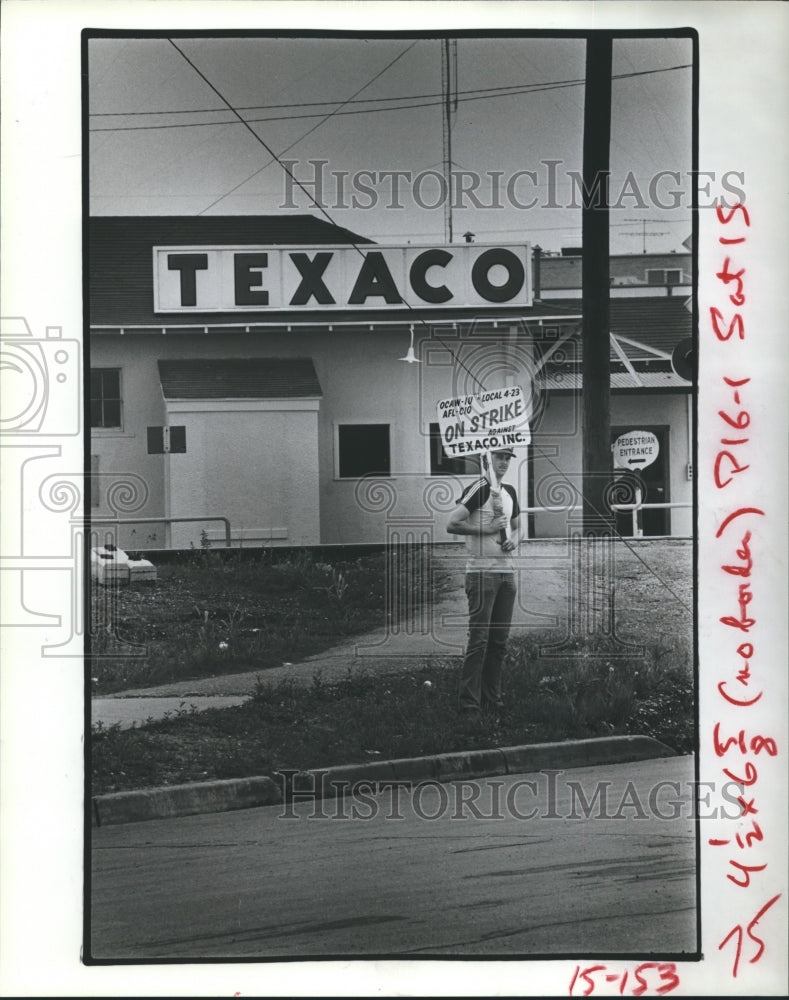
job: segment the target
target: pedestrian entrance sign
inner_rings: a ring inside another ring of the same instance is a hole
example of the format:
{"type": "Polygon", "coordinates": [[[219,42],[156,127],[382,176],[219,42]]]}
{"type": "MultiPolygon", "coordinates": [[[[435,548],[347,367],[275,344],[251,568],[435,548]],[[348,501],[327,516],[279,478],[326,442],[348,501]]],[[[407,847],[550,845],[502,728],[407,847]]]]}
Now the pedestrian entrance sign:
{"type": "Polygon", "coordinates": [[[437,405],[438,420],[444,451],[451,458],[469,455],[482,454],[506,448],[524,447],[530,443],[529,415],[522,389],[516,386],[491,390],[478,394],[451,398],[439,401],[437,405]]]}
{"type": "Polygon", "coordinates": [[[659,444],[657,436],[653,432],[635,430],[622,434],[617,438],[612,447],[614,468],[636,470],[645,468],[655,462],[659,453],[659,444]]]}

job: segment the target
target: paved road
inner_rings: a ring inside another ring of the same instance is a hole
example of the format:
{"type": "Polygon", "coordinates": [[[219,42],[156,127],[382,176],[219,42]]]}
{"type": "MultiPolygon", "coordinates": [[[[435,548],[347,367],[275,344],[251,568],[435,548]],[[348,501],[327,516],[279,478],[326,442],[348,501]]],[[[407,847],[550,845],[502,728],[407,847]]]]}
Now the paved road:
{"type": "Polygon", "coordinates": [[[426,786],[420,792],[401,790],[394,808],[392,790],[374,797],[295,805],[286,819],[280,806],[94,829],[90,952],[94,958],[304,958],[324,956],[505,956],[602,954],[641,955],[695,951],[695,840],[690,810],[693,758],[685,757],[564,771],[552,779],[547,773],[426,786]],[[605,801],[593,797],[605,787],[605,801]],[[518,818],[536,810],[536,818],[518,818]]]}

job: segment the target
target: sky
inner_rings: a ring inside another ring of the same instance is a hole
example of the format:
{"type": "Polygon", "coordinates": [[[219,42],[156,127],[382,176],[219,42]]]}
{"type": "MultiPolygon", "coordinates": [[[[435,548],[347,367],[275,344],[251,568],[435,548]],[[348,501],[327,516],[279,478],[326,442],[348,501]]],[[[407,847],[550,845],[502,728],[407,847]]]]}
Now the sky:
{"type": "MultiPolygon", "coordinates": [[[[581,244],[581,215],[578,182],[582,169],[585,45],[583,38],[458,38],[450,55],[453,101],[447,130],[442,95],[442,42],[439,38],[230,37],[162,38],[92,39],[89,44],[90,213],[94,215],[211,215],[312,213],[380,243],[442,244],[470,232],[477,243],[531,242],[550,252],[581,244]],[[449,149],[454,173],[463,172],[462,193],[454,186],[451,213],[441,187],[449,149]]],[[[689,38],[614,39],[611,153],[611,250],[615,253],[680,251],[692,228],[690,207],[692,50],[689,38]]]]}

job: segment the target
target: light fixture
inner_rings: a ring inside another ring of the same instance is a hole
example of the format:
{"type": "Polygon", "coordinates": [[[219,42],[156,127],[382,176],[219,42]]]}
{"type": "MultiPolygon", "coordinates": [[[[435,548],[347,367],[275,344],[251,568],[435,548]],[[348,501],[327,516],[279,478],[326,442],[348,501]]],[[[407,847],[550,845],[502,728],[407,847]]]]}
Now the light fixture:
{"type": "Polygon", "coordinates": [[[410,345],[406,355],[398,360],[410,363],[421,363],[414,353],[414,329],[413,324],[410,327],[410,345]]]}

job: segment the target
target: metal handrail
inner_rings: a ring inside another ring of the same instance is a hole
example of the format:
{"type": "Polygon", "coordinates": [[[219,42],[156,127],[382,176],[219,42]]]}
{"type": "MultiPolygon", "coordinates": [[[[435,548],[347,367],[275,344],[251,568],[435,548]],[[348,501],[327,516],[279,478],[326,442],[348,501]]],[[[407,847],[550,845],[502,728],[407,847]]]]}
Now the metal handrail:
{"type": "MultiPolygon", "coordinates": [[[[674,502],[646,503],[639,501],[631,504],[612,504],[610,509],[617,512],[632,511],[632,523],[633,537],[642,537],[642,533],[638,526],[638,520],[637,515],[640,510],[684,508],[692,508],[693,504],[689,502],[674,502]]],[[[564,506],[530,507],[521,508],[520,513],[528,514],[558,512],[571,512],[583,510],[582,505],[574,505],[570,507],[564,506]]]]}
{"type": "Polygon", "coordinates": [[[612,509],[621,512],[631,511],[632,519],[632,527],[633,537],[643,537],[643,532],[638,525],[638,511],[642,510],[657,509],[688,508],[692,508],[692,503],[684,502],[644,503],[640,500],[641,493],[638,489],[635,495],[639,498],[635,503],[629,504],[612,504],[612,509]]]}
{"type": "MultiPolygon", "coordinates": [[[[621,510],[642,509],[673,508],[690,508],[694,505],[688,502],[665,502],[661,503],[612,504],[610,509],[621,511],[621,510]]],[[[519,508],[520,513],[560,512],[567,511],[575,511],[583,509],[581,505],[573,505],[572,507],[562,506],[526,507],[519,508]]]]}
{"type": "Polygon", "coordinates": [[[226,516],[211,516],[198,517],[155,517],[133,518],[90,518],[91,525],[111,525],[130,524],[163,523],[169,524],[178,523],[223,522],[225,531],[225,541],[226,547],[231,548],[231,532],[230,521],[226,516]]]}

